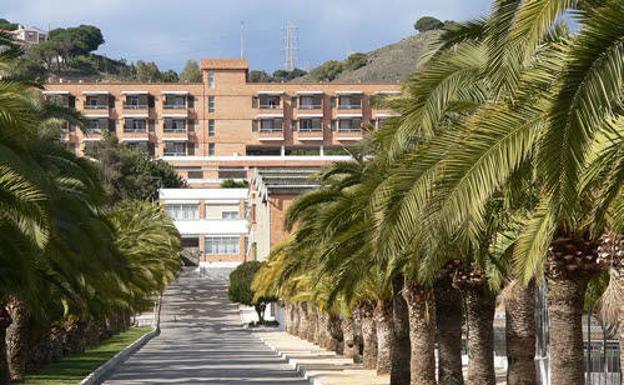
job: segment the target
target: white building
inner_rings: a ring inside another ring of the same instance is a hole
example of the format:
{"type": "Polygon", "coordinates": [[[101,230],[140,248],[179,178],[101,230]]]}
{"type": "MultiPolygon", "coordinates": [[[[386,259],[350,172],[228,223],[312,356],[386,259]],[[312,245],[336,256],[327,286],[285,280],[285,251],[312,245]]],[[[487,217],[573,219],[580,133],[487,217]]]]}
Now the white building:
{"type": "Polygon", "coordinates": [[[159,194],[160,201],[164,209],[174,220],[176,226],[182,237],[185,259],[201,267],[210,266],[235,266],[250,259],[248,255],[248,237],[249,229],[247,217],[247,205],[248,189],[160,189],[159,194]]]}

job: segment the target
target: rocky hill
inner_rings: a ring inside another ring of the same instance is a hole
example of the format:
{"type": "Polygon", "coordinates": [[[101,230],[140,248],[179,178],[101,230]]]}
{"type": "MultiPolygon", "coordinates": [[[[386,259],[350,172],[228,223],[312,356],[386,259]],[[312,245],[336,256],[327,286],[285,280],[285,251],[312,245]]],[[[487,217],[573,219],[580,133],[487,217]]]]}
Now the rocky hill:
{"type": "Polygon", "coordinates": [[[409,36],[396,43],[388,45],[362,55],[360,64],[352,64],[353,60],[347,59],[341,62],[335,61],[329,61],[313,69],[304,76],[293,79],[292,82],[312,82],[323,81],[339,83],[344,82],[348,83],[369,82],[398,82],[404,79],[417,69],[421,56],[425,51],[428,45],[437,34],[437,31],[430,31],[409,36]]]}

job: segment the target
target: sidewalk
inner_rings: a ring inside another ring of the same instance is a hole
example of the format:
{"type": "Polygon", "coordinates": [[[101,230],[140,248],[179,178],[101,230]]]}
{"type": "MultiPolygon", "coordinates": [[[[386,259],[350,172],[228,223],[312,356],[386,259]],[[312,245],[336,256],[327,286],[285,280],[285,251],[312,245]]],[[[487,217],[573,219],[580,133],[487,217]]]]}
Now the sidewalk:
{"type": "Polygon", "coordinates": [[[389,376],[377,376],[374,370],[364,369],[361,364],[354,364],[352,359],[342,357],[333,352],[328,351],[309,342],[281,331],[271,331],[261,329],[253,333],[289,363],[296,371],[315,385],[389,385],[389,376]]]}

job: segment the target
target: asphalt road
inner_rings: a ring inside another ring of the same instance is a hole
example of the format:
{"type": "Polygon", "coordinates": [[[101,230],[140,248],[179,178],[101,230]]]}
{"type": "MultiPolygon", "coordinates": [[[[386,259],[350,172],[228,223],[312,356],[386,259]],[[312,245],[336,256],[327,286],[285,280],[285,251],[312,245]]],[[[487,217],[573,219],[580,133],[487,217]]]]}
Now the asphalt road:
{"type": "Polygon", "coordinates": [[[236,305],[230,304],[227,298],[227,287],[222,274],[208,274],[203,277],[191,272],[186,272],[165,293],[163,303],[161,327],[162,333],[153,339],[121,366],[104,384],[114,385],[163,384],[201,384],[222,385],[243,384],[266,385],[302,385],[310,383],[299,376],[279,357],[249,332],[241,327],[240,317],[236,305]]]}

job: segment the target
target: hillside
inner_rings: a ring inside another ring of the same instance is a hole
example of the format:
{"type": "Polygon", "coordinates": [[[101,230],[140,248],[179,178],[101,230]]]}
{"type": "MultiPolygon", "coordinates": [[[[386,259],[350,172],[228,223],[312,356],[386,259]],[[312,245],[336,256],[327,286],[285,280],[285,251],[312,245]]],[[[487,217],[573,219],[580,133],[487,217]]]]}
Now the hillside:
{"type": "Polygon", "coordinates": [[[312,82],[321,81],[354,83],[363,82],[397,82],[403,80],[417,69],[420,58],[429,43],[438,32],[432,31],[417,34],[407,37],[396,43],[388,45],[367,53],[359,59],[360,63],[354,65],[347,60],[341,62],[329,61],[313,69],[306,75],[293,79],[292,82],[312,82]],[[341,68],[341,72],[336,70],[341,68]]]}

